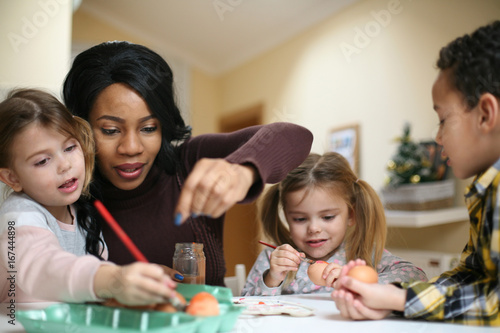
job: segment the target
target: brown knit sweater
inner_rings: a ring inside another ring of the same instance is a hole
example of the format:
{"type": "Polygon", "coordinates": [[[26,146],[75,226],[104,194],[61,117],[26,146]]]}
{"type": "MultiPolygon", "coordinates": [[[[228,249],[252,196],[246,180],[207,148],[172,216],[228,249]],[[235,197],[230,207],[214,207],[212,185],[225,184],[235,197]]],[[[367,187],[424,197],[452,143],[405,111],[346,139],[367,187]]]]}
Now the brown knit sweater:
{"type": "MultiPolygon", "coordinates": [[[[300,126],[288,123],[275,123],[268,125],[250,127],[233,133],[200,135],[189,139],[180,146],[178,152],[184,167],[173,176],[153,167],[143,183],[135,189],[126,191],[118,189],[108,182],[102,185],[100,196],[104,204],[137,246],[150,262],[161,264],[171,267],[176,242],[199,242],[204,244],[204,251],[206,258],[206,283],[210,285],[224,285],[225,266],[223,248],[223,235],[224,215],[215,219],[205,217],[191,218],[185,223],[178,227],[174,225],[174,212],[183,182],[198,160],[202,158],[223,158],[232,163],[254,165],[261,179],[253,185],[243,202],[249,202],[256,199],[261,192],[265,183],[276,183],[283,179],[287,173],[299,165],[309,154],[313,138],[311,132],[300,126]]],[[[109,250],[109,260],[118,264],[126,264],[136,261],[109,227],[102,220],[103,234],[109,250]]]]}

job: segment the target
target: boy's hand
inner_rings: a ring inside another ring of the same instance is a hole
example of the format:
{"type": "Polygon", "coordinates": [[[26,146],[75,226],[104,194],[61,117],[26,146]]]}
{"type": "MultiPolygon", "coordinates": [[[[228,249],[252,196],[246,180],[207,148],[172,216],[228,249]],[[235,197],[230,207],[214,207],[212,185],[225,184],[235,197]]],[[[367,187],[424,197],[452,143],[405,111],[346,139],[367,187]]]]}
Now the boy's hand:
{"type": "MultiPolygon", "coordinates": [[[[337,308],[340,312],[341,316],[344,318],[356,320],[377,319],[382,319],[388,316],[392,311],[392,310],[370,308],[370,307],[365,306],[361,300],[357,298],[357,295],[347,290],[341,290],[334,290],[331,295],[336,304],[337,308]]],[[[383,285],[376,285],[381,286],[383,285]]],[[[387,285],[382,286],[384,287],[387,285]]]]}
{"type": "Polygon", "coordinates": [[[369,284],[358,281],[346,275],[350,269],[356,266],[366,264],[363,260],[350,261],[350,262],[342,268],[338,279],[334,283],[334,290],[331,295],[342,317],[356,320],[369,319],[379,319],[384,318],[389,315],[392,311],[404,311],[406,296],[407,291],[390,284],[386,285],[375,283],[369,284]]]}
{"type": "Polygon", "coordinates": [[[264,278],[264,283],[269,287],[278,287],[285,278],[288,271],[297,271],[300,264],[301,260],[300,261],[301,254],[290,245],[288,244],[284,244],[279,246],[271,253],[270,264],[270,270],[264,278]]]}

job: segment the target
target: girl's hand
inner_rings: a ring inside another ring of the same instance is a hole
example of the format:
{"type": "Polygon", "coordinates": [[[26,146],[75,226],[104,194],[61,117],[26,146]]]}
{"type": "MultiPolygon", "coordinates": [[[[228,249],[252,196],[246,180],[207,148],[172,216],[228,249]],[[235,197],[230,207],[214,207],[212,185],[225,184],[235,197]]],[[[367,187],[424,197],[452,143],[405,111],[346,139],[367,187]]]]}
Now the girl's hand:
{"type": "Polygon", "coordinates": [[[341,272],[342,266],[335,263],[329,263],[325,268],[322,275],[323,279],[325,279],[327,288],[328,287],[333,287],[334,282],[337,280],[341,272]]]}
{"type": "Polygon", "coordinates": [[[301,260],[300,261],[301,254],[290,245],[288,244],[284,244],[279,246],[271,253],[270,262],[270,269],[267,274],[264,278],[264,283],[269,287],[276,287],[280,285],[285,278],[288,271],[297,271],[300,264],[301,260]]]}
{"type": "Polygon", "coordinates": [[[176,224],[181,224],[190,214],[199,215],[205,215],[216,218],[220,216],[236,203],[244,199],[250,188],[257,178],[257,172],[252,166],[235,164],[230,163],[223,159],[211,159],[205,158],[198,161],[184,183],[176,209],[176,224]]]}
{"type": "Polygon", "coordinates": [[[162,267],[158,265],[138,262],[125,266],[105,265],[101,265],[96,273],[94,280],[94,290],[97,296],[101,298],[113,298],[125,305],[144,305],[165,302],[169,298],[175,295],[174,290],[177,284],[172,281],[170,277],[166,275],[162,267]]]}

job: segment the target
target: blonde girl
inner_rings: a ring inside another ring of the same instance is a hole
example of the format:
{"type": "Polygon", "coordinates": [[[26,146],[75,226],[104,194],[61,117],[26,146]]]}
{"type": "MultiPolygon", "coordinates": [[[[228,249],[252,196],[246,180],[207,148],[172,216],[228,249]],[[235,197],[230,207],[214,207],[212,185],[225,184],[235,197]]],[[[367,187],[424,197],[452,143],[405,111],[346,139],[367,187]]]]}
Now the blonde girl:
{"type": "Polygon", "coordinates": [[[62,301],[73,302],[97,301],[113,298],[126,305],[139,305],[163,302],[173,294],[174,282],[167,277],[160,266],[141,263],[136,263],[126,266],[119,266],[101,260],[108,257],[107,249],[101,237],[100,227],[90,213],[90,204],[85,197],[92,174],[94,162],[94,143],[91,129],[85,121],[72,115],[54,96],[40,90],[26,89],[13,91],[0,105],[0,180],[10,188],[9,194],[0,207],[0,302],[62,301]]]}
{"type": "Polygon", "coordinates": [[[383,206],[378,196],[372,187],[353,173],[347,160],[341,154],[330,152],[323,155],[310,154],[301,165],[289,173],[283,181],[269,188],[259,202],[259,216],[264,234],[269,241],[277,245],[276,250],[266,249],[262,251],[249,274],[242,295],[271,295],[303,293],[331,292],[333,283],[340,273],[341,267],[351,260],[360,259],[370,266],[375,267],[379,275],[379,283],[384,283],[408,281],[412,279],[427,280],[424,272],[412,264],[397,257],[384,249],[386,237],[386,224],[383,206]],[[308,263],[301,261],[301,257],[329,262],[323,273],[328,285],[324,287],[314,285],[307,276],[308,263]]]}

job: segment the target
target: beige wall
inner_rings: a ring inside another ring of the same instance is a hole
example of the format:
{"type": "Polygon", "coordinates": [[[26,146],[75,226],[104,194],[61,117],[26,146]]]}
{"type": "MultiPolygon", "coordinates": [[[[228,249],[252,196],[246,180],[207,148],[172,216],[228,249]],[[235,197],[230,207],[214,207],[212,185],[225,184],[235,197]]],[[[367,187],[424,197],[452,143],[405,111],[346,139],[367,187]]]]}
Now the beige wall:
{"type": "MultiPolygon", "coordinates": [[[[349,7],[323,23],[261,56],[218,78],[216,82],[220,91],[220,105],[214,100],[213,108],[220,110],[218,115],[225,115],[259,103],[264,105],[266,122],[289,121],[307,126],[315,135],[312,151],[321,153],[328,149],[327,134],[334,127],[355,123],[360,124],[360,176],[378,190],[384,185],[386,163],[398,148],[393,139],[400,136],[405,122],[411,122],[414,140],[430,139],[438,121],[432,108],[431,87],[437,73],[435,65],[440,48],[452,40],[500,17],[500,1],[494,0],[422,0],[416,1],[366,0],[349,7]],[[367,28],[373,37],[362,39],[360,30],[366,33],[367,28]]],[[[393,228],[389,230],[388,247],[418,249],[459,253],[467,240],[468,222],[462,222],[418,229],[393,228]]],[[[457,204],[463,205],[463,189],[470,180],[457,180],[457,204]]],[[[196,117],[197,109],[193,103],[193,121],[196,117]]],[[[198,95],[193,92],[193,101],[198,95]]],[[[206,85],[206,90],[214,88],[206,85]]]]}
{"type": "Polygon", "coordinates": [[[154,48],[154,45],[148,45],[147,41],[143,40],[132,34],[127,33],[106,23],[99,19],[94,17],[80,9],[74,13],[72,36],[73,42],[92,45],[102,42],[117,40],[126,40],[135,43],[143,44],[154,48]]]}
{"type": "Polygon", "coordinates": [[[218,128],[217,119],[221,103],[221,99],[220,88],[217,80],[218,79],[199,70],[193,69],[191,72],[191,97],[192,95],[191,104],[192,108],[191,117],[191,125],[193,128],[193,135],[197,135],[205,133],[211,133],[216,132],[218,128]]]}
{"type": "MultiPolygon", "coordinates": [[[[386,162],[395,153],[397,146],[393,138],[400,136],[405,122],[411,122],[413,137],[418,140],[430,138],[438,120],[432,109],[430,90],[437,73],[434,66],[440,48],[455,38],[500,17],[500,1],[496,0],[399,0],[365,0],[350,6],[331,18],[261,56],[227,73],[214,77],[195,67],[189,68],[189,115],[194,135],[217,131],[218,118],[260,103],[265,107],[265,122],[288,121],[307,126],[315,135],[313,151],[322,153],[327,149],[327,133],[335,127],[356,122],[361,126],[360,176],[378,190],[383,186],[386,162]],[[359,31],[371,34],[370,40],[362,39],[359,31]],[[348,47],[358,53],[345,54],[348,47]]],[[[460,252],[467,237],[467,222],[420,229],[394,229],[390,230],[389,245],[447,252],[460,252]],[[446,241],[440,241],[443,234],[447,234],[446,241]]],[[[155,45],[126,34],[78,10],[74,17],[73,41],[101,42],[105,40],[124,39],[144,44],[161,51],[163,45],[155,45]]],[[[461,196],[466,180],[457,183],[457,203],[462,204],[461,196]]]]}
{"type": "MultiPolygon", "coordinates": [[[[86,11],[82,7],[73,14],[73,27],[72,34],[73,48],[72,46],[73,57],[82,51],[90,47],[103,42],[112,41],[126,41],[147,46],[155,51],[165,59],[174,73],[174,81],[178,104],[182,114],[187,123],[191,123],[190,91],[194,88],[191,85],[191,72],[189,66],[181,59],[172,55],[164,45],[160,45],[154,41],[123,30],[108,23],[86,11]]],[[[202,92],[213,89],[215,85],[208,84],[202,92]]],[[[193,85],[197,85],[196,81],[193,85]]]]}
{"type": "Polygon", "coordinates": [[[61,85],[69,67],[70,63],[72,8],[70,1],[46,1],[23,0],[19,1],[0,1],[0,33],[2,37],[0,44],[0,84],[0,99],[4,92],[14,87],[33,87],[46,89],[57,95],[59,94],[61,85]]]}
{"type": "Polygon", "coordinates": [[[221,113],[225,114],[262,101],[265,106],[267,121],[286,120],[301,124],[313,131],[315,137],[313,151],[322,153],[327,149],[327,133],[334,127],[355,123],[360,124],[361,136],[360,176],[378,189],[383,185],[386,161],[395,153],[397,147],[393,139],[401,134],[405,121],[411,122],[414,139],[430,139],[438,120],[433,110],[430,92],[436,73],[434,66],[440,48],[453,39],[478,27],[500,16],[500,2],[495,0],[472,1],[468,0],[400,0],[366,0],[353,5],[321,24],[266,54],[220,77],[221,101],[221,113]],[[373,28],[369,43],[360,39],[358,31],[373,28]],[[392,8],[391,17],[385,16],[383,25],[379,24],[372,13],[390,13],[392,8]],[[348,57],[341,51],[347,44],[357,48],[357,52],[348,57]]]}

